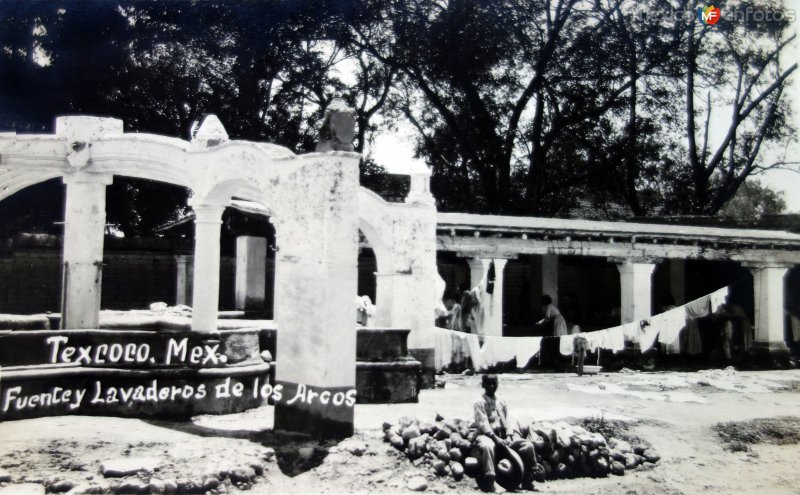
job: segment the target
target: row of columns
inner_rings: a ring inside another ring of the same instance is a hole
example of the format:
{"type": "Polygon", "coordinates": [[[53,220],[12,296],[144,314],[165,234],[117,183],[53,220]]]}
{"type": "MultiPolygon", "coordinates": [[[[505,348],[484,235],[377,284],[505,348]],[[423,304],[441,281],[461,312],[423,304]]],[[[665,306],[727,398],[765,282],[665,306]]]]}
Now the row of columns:
{"type": "MultiPolygon", "coordinates": [[[[68,329],[98,329],[101,301],[102,275],[106,212],[106,186],[112,183],[113,175],[76,172],[64,176],[66,191],[64,231],[61,327],[68,329]]],[[[193,303],[192,330],[210,333],[216,330],[219,297],[220,239],[223,205],[192,205],[195,212],[195,248],[194,257],[182,257],[178,262],[178,300],[193,303]],[[190,302],[187,297],[190,289],[192,295],[190,302]]]]}
{"type": "MultiPolygon", "coordinates": [[[[266,237],[248,236],[239,236],[236,243],[235,286],[235,309],[240,310],[264,310],[266,297],[266,267],[268,242],[266,237]]],[[[175,257],[176,267],[176,304],[192,306],[192,297],[194,273],[194,257],[190,255],[179,255],[175,257]]]]}
{"type": "MultiPolygon", "coordinates": [[[[770,348],[781,347],[784,337],[783,309],[784,305],[784,278],[790,267],[783,264],[771,263],[750,263],[749,267],[754,277],[756,342],[770,343],[770,348]]],[[[652,315],[652,277],[656,264],[649,261],[622,260],[617,263],[620,279],[621,323],[628,323],[648,318],[652,315]]],[[[484,303],[484,331],[486,336],[503,336],[503,281],[506,259],[486,258],[469,258],[468,262],[470,269],[470,287],[478,287],[493,261],[495,268],[494,291],[484,303]]],[[[541,292],[551,296],[554,304],[558,305],[558,255],[544,255],[542,259],[541,292]]],[[[682,259],[669,260],[670,286],[675,303],[679,305],[685,303],[685,265],[682,259]]]]}

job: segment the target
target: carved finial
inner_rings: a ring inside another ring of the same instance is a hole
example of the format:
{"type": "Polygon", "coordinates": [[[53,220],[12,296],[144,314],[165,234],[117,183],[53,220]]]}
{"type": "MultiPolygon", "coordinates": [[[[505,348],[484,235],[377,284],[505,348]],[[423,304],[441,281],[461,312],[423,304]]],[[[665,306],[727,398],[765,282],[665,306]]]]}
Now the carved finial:
{"type": "Polygon", "coordinates": [[[355,119],[354,112],[342,99],[334,99],[327,108],[320,132],[320,139],[316,147],[316,152],[337,151],[353,151],[354,148],[352,142],[355,136],[355,119]]]}
{"type": "Polygon", "coordinates": [[[206,148],[219,145],[223,142],[228,141],[229,137],[223,125],[216,115],[210,114],[203,118],[202,123],[197,127],[193,126],[192,132],[192,141],[193,147],[202,148],[206,148]]]}

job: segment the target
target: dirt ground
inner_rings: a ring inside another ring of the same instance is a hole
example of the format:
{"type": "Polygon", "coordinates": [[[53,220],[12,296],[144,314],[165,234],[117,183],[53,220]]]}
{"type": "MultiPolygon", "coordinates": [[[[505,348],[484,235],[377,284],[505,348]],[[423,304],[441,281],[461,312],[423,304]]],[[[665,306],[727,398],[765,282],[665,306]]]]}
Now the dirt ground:
{"type": "MultiPolygon", "coordinates": [[[[422,391],[417,404],[356,405],[356,437],[337,444],[298,443],[273,435],[271,406],[232,415],[195,417],[190,423],[102,417],[60,417],[0,423],[0,480],[4,472],[13,482],[45,484],[49,492],[139,490],[153,479],[176,483],[183,489],[216,493],[409,493],[408,481],[419,475],[426,479],[428,493],[479,493],[472,478],[456,481],[437,477],[416,466],[382,440],[381,424],[409,416],[432,421],[437,413],[449,418],[470,418],[473,402],[480,393],[478,376],[447,375],[439,378],[445,387],[422,391]],[[127,478],[104,478],[99,467],[106,459],[156,457],[158,467],[127,478]]],[[[756,493],[760,495],[800,493],[798,466],[800,455],[797,432],[775,433],[783,424],[796,427],[800,412],[800,371],[738,372],[729,369],[696,372],[616,373],[580,377],[570,374],[501,374],[499,394],[506,398],[513,421],[564,420],[575,423],[586,417],[627,421],[630,433],[648,441],[662,458],[658,464],[609,478],[560,480],[537,484],[537,492],[559,494],[729,494],[756,493]],[[750,443],[731,447],[733,439],[719,435],[718,431],[732,432],[750,443]],[[747,435],[751,424],[770,435],[747,435]],[[776,433],[781,441],[769,441],[776,433]],[[781,418],[774,425],[769,418],[781,418]]]]}

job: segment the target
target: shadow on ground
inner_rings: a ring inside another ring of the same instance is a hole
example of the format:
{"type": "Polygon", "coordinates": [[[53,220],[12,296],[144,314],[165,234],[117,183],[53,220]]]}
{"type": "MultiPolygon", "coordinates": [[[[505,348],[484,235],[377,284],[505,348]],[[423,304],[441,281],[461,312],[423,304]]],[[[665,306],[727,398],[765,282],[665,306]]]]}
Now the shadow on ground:
{"type": "Polygon", "coordinates": [[[322,464],[332,448],[338,445],[339,441],[335,440],[317,440],[304,435],[290,434],[274,431],[270,429],[261,431],[223,429],[198,425],[189,421],[184,422],[165,420],[151,420],[144,421],[152,425],[202,437],[217,437],[247,440],[273,449],[279,468],[283,474],[293,477],[315,468],[322,464]]]}

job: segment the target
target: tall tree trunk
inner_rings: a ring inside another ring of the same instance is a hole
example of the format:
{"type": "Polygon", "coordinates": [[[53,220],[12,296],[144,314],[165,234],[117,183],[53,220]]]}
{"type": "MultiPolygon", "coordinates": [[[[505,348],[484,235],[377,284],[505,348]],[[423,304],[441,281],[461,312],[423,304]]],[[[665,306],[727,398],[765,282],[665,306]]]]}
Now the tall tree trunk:
{"type": "Polygon", "coordinates": [[[693,213],[701,213],[706,205],[708,193],[707,188],[707,181],[704,164],[699,160],[696,139],[696,131],[694,97],[694,82],[697,52],[695,44],[694,33],[696,22],[691,21],[688,34],[686,58],[686,110],[688,145],[689,161],[691,166],[694,191],[694,197],[690,208],[693,213]]]}
{"type": "Polygon", "coordinates": [[[628,204],[635,215],[640,216],[644,214],[644,212],[639,201],[636,185],[639,174],[639,167],[637,149],[637,81],[638,77],[636,45],[632,43],[629,45],[631,50],[629,63],[629,67],[631,82],[631,86],[628,101],[629,112],[625,183],[625,194],[628,204]]]}
{"type": "Polygon", "coordinates": [[[542,90],[538,90],[535,96],[535,102],[536,106],[532,124],[531,137],[531,148],[527,178],[526,193],[527,213],[536,214],[540,212],[540,200],[539,193],[541,186],[541,181],[545,159],[543,142],[544,96],[542,90]]]}

